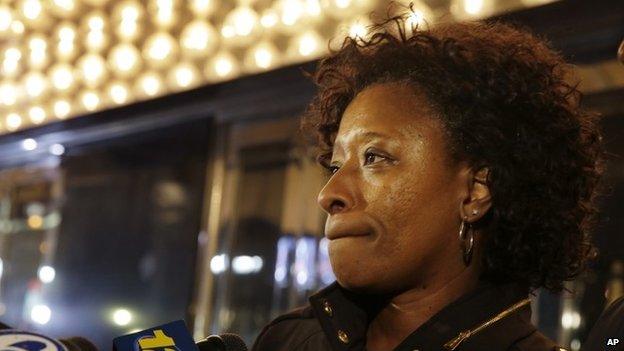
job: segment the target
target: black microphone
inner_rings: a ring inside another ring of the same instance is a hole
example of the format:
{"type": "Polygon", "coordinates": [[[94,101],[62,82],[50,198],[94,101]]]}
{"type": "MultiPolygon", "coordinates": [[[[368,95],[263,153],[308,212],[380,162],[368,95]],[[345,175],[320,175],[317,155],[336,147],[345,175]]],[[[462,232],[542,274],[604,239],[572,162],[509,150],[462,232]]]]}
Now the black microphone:
{"type": "Polygon", "coordinates": [[[71,337],[58,340],[70,351],[98,351],[98,349],[92,342],[85,338],[81,337],[71,337]]]}
{"type": "Polygon", "coordinates": [[[196,344],[200,351],[248,351],[248,349],[241,337],[235,334],[229,333],[225,333],[218,335],[212,335],[203,340],[196,343],[196,344]]]}

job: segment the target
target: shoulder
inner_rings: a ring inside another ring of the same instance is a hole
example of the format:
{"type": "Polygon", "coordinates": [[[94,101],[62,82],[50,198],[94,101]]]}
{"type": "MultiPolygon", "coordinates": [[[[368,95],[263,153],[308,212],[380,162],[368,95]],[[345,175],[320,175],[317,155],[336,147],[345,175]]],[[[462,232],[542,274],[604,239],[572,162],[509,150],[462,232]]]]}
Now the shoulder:
{"type": "Polygon", "coordinates": [[[323,345],[327,343],[320,324],[316,318],[311,307],[304,307],[292,311],[276,318],[263,328],[253,345],[252,351],[264,351],[309,350],[323,350],[323,345]]]}
{"type": "MultiPolygon", "coordinates": [[[[614,340],[617,338],[622,338],[624,331],[624,297],[621,297],[608,306],[598,319],[588,336],[584,345],[584,349],[590,351],[599,350],[603,350],[610,340],[614,340]]],[[[623,344],[621,340],[614,345],[607,349],[609,350],[624,350],[624,346],[620,346],[617,344],[623,344]]]]}
{"type": "Polygon", "coordinates": [[[535,330],[530,334],[523,338],[515,342],[510,349],[510,351],[567,351],[567,350],[559,346],[553,341],[547,337],[537,330],[535,330]]]}

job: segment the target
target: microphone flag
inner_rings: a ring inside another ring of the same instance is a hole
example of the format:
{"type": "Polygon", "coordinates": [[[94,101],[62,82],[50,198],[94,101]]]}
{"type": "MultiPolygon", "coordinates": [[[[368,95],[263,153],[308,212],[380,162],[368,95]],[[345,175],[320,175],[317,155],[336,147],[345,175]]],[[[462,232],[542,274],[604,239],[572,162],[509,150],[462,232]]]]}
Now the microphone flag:
{"type": "Polygon", "coordinates": [[[113,351],[199,351],[183,320],[179,320],[134,333],[118,337],[113,340],[113,351]]]}
{"type": "Polygon", "coordinates": [[[67,351],[67,348],[63,344],[56,340],[43,335],[31,332],[12,330],[0,330],[0,350],[15,351],[67,351]]]}

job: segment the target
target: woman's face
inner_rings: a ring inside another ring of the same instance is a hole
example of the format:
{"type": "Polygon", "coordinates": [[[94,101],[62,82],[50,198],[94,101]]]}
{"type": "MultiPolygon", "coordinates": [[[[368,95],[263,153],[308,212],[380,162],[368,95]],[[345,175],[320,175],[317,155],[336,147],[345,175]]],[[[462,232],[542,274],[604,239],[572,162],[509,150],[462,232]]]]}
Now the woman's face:
{"type": "Polygon", "coordinates": [[[329,240],[329,252],[331,263],[339,283],[349,289],[377,293],[391,293],[416,287],[425,287],[431,280],[447,274],[450,268],[463,266],[458,233],[460,222],[460,204],[467,194],[467,167],[451,160],[442,125],[423,99],[412,88],[396,83],[384,83],[370,86],[355,97],[344,112],[334,144],[331,165],[337,167],[318,197],[319,204],[328,214],[324,233],[329,240]]]}

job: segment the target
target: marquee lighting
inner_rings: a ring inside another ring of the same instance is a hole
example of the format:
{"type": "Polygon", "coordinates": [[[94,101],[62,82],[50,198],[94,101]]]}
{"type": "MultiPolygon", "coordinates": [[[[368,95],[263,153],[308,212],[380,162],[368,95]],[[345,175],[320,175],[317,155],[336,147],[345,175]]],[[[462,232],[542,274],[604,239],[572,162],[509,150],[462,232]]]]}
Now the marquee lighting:
{"type": "Polygon", "coordinates": [[[180,42],[183,52],[187,56],[194,58],[198,58],[205,57],[212,53],[219,43],[219,38],[218,34],[214,28],[210,23],[203,20],[194,20],[185,26],[181,33],[180,42]]]}
{"type": "MultiPolygon", "coordinates": [[[[121,105],[125,105],[208,84],[213,84],[295,63],[317,59],[327,53],[328,43],[341,43],[346,36],[364,38],[369,36],[370,13],[376,8],[386,8],[390,0],[53,0],[11,0],[0,3],[0,135],[121,105]]],[[[497,0],[452,0],[448,10],[458,19],[484,17],[496,10],[497,0]]],[[[424,0],[397,0],[402,5],[412,4],[413,13],[408,19],[408,29],[434,23],[434,14],[424,0]]],[[[538,5],[557,0],[519,0],[528,6],[538,5]]]]}
{"type": "Polygon", "coordinates": [[[453,15],[457,18],[461,20],[479,19],[488,16],[492,14],[494,9],[494,0],[453,0],[450,9],[453,15]]]}

